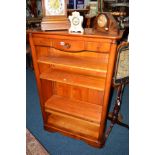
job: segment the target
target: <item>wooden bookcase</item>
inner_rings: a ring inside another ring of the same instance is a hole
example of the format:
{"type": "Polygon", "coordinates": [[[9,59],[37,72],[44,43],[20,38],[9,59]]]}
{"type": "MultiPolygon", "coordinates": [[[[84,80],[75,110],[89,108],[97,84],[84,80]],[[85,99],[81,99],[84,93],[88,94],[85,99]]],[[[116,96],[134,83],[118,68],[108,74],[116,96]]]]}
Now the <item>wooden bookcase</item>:
{"type": "Polygon", "coordinates": [[[72,35],[65,31],[41,32],[43,31],[30,31],[29,34],[30,45],[32,50],[32,55],[34,68],[40,100],[40,104],[42,112],[43,120],[45,129],[52,132],[59,132],[71,137],[83,140],[89,144],[96,147],[102,147],[103,145],[104,133],[110,90],[116,53],[117,41],[123,36],[121,31],[117,36],[96,34],[72,35]]]}

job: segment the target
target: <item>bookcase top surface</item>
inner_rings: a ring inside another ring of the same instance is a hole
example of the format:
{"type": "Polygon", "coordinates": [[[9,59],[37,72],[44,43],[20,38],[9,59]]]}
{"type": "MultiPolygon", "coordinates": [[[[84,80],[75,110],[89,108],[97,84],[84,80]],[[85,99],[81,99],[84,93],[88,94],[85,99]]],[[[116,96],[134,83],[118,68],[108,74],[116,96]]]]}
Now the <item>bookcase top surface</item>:
{"type": "Polygon", "coordinates": [[[99,38],[111,39],[120,40],[118,39],[122,38],[123,34],[124,31],[122,30],[121,29],[117,35],[113,35],[108,33],[98,32],[94,30],[91,28],[85,28],[84,30],[84,34],[69,34],[67,30],[61,30],[57,31],[59,30],[47,31],[43,31],[39,29],[30,29],[26,30],[26,33],[40,34],[55,35],[60,35],[71,36],[84,37],[99,38]]]}

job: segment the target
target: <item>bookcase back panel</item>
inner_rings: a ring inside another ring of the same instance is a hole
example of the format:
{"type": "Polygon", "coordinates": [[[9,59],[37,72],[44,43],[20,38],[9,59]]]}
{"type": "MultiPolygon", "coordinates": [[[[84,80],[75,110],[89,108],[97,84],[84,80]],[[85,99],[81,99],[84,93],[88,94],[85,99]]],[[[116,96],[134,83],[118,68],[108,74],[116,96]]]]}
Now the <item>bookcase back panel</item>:
{"type": "Polygon", "coordinates": [[[76,86],[74,86],[58,82],[46,80],[41,80],[42,88],[42,93],[44,101],[45,103],[52,95],[56,95],[69,98],[72,100],[77,100],[91,103],[95,104],[102,105],[103,101],[104,93],[103,91],[94,90],[87,88],[83,88],[76,86]]]}
{"type": "Polygon", "coordinates": [[[101,53],[88,52],[88,51],[81,52],[75,53],[65,52],[57,50],[51,48],[43,47],[38,47],[36,48],[39,65],[40,73],[46,69],[46,66],[48,63],[48,67],[47,68],[50,67],[54,69],[58,69],[70,72],[72,72],[80,74],[90,75],[102,77],[106,77],[107,71],[109,54],[101,53]]]}
{"type": "Polygon", "coordinates": [[[66,97],[70,98],[72,100],[76,100],[88,102],[95,104],[101,105],[103,101],[103,98],[104,92],[90,89],[88,88],[83,88],[76,86],[72,86],[70,85],[57,82],[55,82],[54,85],[54,94],[59,96],[66,97]]]}
{"type": "Polygon", "coordinates": [[[94,61],[96,61],[96,60],[103,63],[108,63],[109,55],[109,53],[100,53],[88,51],[70,52],[72,51],[68,52],[67,52],[59,50],[52,48],[50,48],[50,52],[52,53],[52,56],[67,56],[77,58],[86,59],[94,61]]]}
{"type": "Polygon", "coordinates": [[[97,52],[87,51],[82,51],[74,52],[70,51],[68,52],[59,50],[51,47],[43,46],[36,46],[36,50],[37,58],[41,57],[42,56],[66,56],[71,57],[84,59],[88,59],[94,61],[96,61],[104,63],[108,63],[109,55],[109,53],[99,53],[96,51],[97,52]]]}

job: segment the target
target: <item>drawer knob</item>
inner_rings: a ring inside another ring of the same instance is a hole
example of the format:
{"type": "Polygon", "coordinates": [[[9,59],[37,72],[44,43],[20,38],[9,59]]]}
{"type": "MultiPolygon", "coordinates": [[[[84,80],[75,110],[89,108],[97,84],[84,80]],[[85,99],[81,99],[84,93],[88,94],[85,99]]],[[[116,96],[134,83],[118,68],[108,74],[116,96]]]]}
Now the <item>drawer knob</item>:
{"type": "Polygon", "coordinates": [[[71,46],[69,43],[61,42],[60,41],[60,45],[67,49],[69,49],[71,46]]]}

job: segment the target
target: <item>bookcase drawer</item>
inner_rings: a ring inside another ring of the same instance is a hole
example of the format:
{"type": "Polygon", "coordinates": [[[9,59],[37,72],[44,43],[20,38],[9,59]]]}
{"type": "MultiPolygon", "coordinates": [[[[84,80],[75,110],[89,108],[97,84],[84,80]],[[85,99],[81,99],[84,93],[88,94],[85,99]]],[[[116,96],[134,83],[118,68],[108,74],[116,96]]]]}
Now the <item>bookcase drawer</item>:
{"type": "Polygon", "coordinates": [[[37,38],[34,37],[33,39],[34,45],[47,46],[52,46],[52,39],[46,38],[41,38],[37,37],[37,38]]]}
{"type": "Polygon", "coordinates": [[[71,52],[77,52],[87,50],[85,51],[101,52],[109,52],[110,50],[110,46],[111,44],[109,43],[105,43],[107,42],[103,43],[104,42],[100,43],[100,42],[84,41],[86,42],[78,40],[61,39],[57,39],[53,38],[55,39],[43,38],[35,38],[34,36],[33,42],[34,40],[34,45],[45,46],[49,46],[62,51],[71,52]]]}
{"type": "Polygon", "coordinates": [[[84,49],[84,41],[75,40],[63,39],[54,39],[53,42],[53,47],[60,50],[65,51],[76,52],[85,50],[84,49]]]}
{"type": "Polygon", "coordinates": [[[85,42],[85,50],[99,52],[109,52],[110,50],[110,45],[112,44],[108,43],[104,42],[106,43],[103,42],[95,42],[87,41],[89,42],[85,42]]]}

